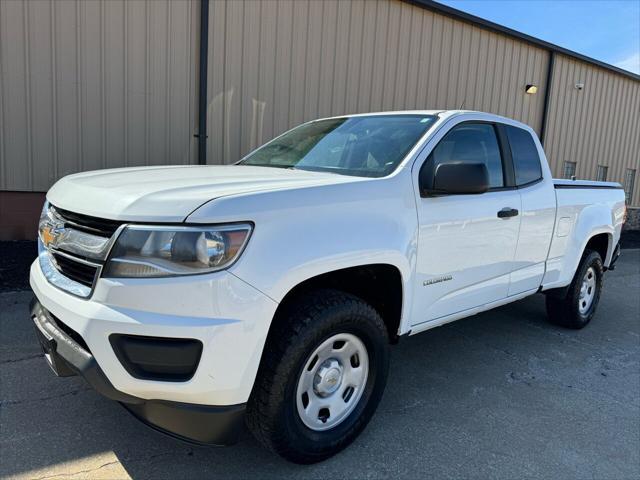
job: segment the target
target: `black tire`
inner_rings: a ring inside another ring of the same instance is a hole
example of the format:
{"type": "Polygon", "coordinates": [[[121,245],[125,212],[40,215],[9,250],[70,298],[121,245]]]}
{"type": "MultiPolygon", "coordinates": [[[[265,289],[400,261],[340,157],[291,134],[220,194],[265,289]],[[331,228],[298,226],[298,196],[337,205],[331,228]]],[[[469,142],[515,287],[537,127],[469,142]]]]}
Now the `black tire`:
{"type": "Polygon", "coordinates": [[[586,249],[572,281],[568,288],[548,292],[546,298],[546,308],[549,321],[554,324],[571,329],[580,329],[585,327],[592,319],[597,308],[602,290],[604,269],[602,260],[598,252],[586,249]],[[583,280],[590,268],[595,276],[593,298],[588,307],[581,312],[581,304],[584,300],[580,297],[583,280]]]}
{"type": "Polygon", "coordinates": [[[386,384],[389,361],[389,339],[385,325],[377,311],[358,297],[335,290],[319,290],[302,296],[285,308],[274,323],[269,334],[254,387],[247,408],[247,424],[251,432],[264,446],[288,460],[300,464],[308,464],[321,461],[337,453],[349,445],[363,430],[373,415],[382,396],[386,384]],[[307,427],[301,419],[296,406],[296,393],[298,381],[311,354],[326,340],[339,333],[353,334],[366,346],[369,372],[362,395],[351,412],[343,421],[329,430],[317,431],[307,427]]]}

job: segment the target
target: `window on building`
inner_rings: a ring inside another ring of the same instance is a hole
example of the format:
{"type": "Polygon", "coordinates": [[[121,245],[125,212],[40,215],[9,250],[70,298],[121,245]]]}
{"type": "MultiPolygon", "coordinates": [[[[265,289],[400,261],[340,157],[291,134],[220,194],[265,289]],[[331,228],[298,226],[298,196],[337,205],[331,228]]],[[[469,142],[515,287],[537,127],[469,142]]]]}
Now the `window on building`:
{"type": "Polygon", "coordinates": [[[600,165],[598,165],[597,169],[596,180],[599,181],[605,181],[607,180],[608,166],[600,165]]]}
{"type": "Polygon", "coordinates": [[[438,164],[458,162],[465,163],[484,163],[489,175],[489,184],[491,188],[504,186],[502,160],[499,146],[493,125],[484,123],[463,123],[453,128],[437,145],[430,155],[427,165],[434,172],[438,164]]]}
{"type": "Polygon", "coordinates": [[[572,162],[566,161],[564,163],[564,171],[563,178],[568,179],[570,179],[575,176],[576,170],[576,162],[572,162]]]}
{"type": "Polygon", "coordinates": [[[542,174],[540,160],[536,146],[530,133],[523,129],[511,126],[506,126],[506,130],[512,155],[515,172],[516,182],[518,186],[534,182],[542,178],[542,174]]]}
{"type": "Polygon", "coordinates": [[[636,169],[627,169],[626,171],[624,184],[625,198],[627,204],[631,204],[634,189],[636,169]]]}

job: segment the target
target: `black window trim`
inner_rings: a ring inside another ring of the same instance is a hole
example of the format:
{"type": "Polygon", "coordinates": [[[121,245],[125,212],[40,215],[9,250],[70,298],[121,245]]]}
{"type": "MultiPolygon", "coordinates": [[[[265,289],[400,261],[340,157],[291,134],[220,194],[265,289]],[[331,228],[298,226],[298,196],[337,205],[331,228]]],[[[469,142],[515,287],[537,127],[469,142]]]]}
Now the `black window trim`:
{"type": "Polygon", "coordinates": [[[515,189],[522,189],[530,187],[539,183],[543,181],[544,179],[544,175],[536,180],[531,181],[521,185],[517,185],[516,184],[515,189]]]}
{"type": "Polygon", "coordinates": [[[502,158],[504,186],[503,189],[508,190],[512,190],[516,187],[515,176],[515,171],[511,149],[507,134],[503,123],[492,122],[497,136],[502,158]]]}

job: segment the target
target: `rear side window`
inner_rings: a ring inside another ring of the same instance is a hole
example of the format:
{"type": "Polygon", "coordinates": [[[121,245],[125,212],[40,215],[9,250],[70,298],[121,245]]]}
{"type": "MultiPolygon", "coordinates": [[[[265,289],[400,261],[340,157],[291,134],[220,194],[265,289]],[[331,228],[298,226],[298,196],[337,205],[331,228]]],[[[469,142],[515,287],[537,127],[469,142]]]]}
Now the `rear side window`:
{"type": "Polygon", "coordinates": [[[540,160],[536,146],[530,133],[523,129],[511,126],[505,126],[511,150],[515,173],[516,185],[520,186],[526,184],[537,181],[542,178],[542,174],[540,160]]]}

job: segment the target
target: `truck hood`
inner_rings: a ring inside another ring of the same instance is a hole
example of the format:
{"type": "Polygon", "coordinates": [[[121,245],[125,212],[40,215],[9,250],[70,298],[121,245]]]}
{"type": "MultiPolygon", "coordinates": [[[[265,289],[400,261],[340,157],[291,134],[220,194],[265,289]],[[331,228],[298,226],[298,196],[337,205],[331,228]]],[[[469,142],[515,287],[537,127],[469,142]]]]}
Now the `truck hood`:
{"type": "Polygon", "coordinates": [[[330,173],[263,167],[227,165],[223,166],[169,166],[113,169],[73,174],[58,181],[48,192],[47,200],[59,208],[95,217],[126,221],[165,222],[181,222],[192,212],[206,202],[223,196],[267,190],[295,188],[353,181],[355,178],[330,173]]]}

